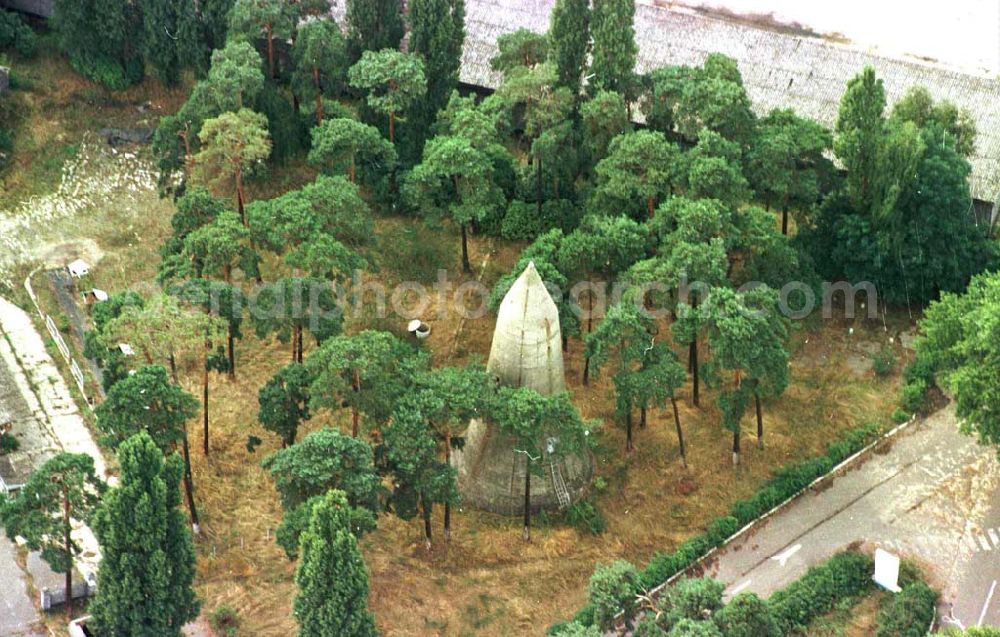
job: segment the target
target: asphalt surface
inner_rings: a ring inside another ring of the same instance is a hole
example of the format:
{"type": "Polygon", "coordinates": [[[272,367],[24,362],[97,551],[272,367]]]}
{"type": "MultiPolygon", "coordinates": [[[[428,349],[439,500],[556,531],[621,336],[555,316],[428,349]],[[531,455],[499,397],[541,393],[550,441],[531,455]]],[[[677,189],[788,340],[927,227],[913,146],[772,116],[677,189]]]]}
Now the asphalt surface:
{"type": "Polygon", "coordinates": [[[958,434],[953,408],[949,406],[910,428],[894,441],[889,451],[871,456],[859,467],[838,478],[827,489],[804,495],[746,538],[737,541],[709,565],[709,574],[726,583],[728,596],[747,590],[765,597],[802,576],[808,568],[849,547],[862,546],[871,552],[877,546],[920,563],[943,594],[942,615],[952,614],[964,626],[976,625],[982,616],[983,625],[1000,625],[1000,590],[988,603],[986,599],[995,579],[1000,579],[1000,528],[1000,503],[997,499],[1000,471],[994,450],[978,446],[974,439],[958,434]]]}
{"type": "Polygon", "coordinates": [[[25,575],[15,560],[15,546],[7,538],[5,533],[0,528],[0,634],[4,637],[34,637],[44,635],[39,626],[40,616],[29,596],[25,575]]]}

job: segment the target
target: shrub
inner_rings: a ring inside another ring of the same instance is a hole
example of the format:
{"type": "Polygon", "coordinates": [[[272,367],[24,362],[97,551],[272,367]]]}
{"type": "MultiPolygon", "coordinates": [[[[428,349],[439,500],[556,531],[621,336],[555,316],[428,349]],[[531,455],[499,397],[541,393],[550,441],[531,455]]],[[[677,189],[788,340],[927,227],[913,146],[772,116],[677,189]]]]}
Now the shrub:
{"type": "Polygon", "coordinates": [[[555,625],[546,633],[551,637],[601,637],[600,631],[594,626],[588,626],[575,621],[555,625]]]}
{"type": "Polygon", "coordinates": [[[588,532],[594,535],[602,534],[606,527],[606,523],[602,515],[592,502],[588,500],[581,500],[570,507],[566,513],[566,521],[581,531],[588,532]]]}
{"type": "Polygon", "coordinates": [[[902,424],[906,422],[910,418],[910,414],[906,411],[900,408],[896,408],[891,417],[894,422],[898,424],[902,424]]]}
{"type": "Polygon", "coordinates": [[[891,374],[895,367],[897,359],[892,350],[888,348],[885,348],[872,357],[873,370],[878,377],[885,377],[891,374]]]}
{"type": "Polygon", "coordinates": [[[871,558],[857,553],[840,553],[824,564],[810,569],[802,578],[772,595],[768,602],[776,624],[783,635],[788,635],[807,626],[814,618],[830,611],[839,601],[866,592],[871,586],[870,575],[873,565],[871,558]]]}
{"type": "Polygon", "coordinates": [[[721,609],[715,613],[713,619],[724,637],[781,637],[769,606],[754,593],[741,593],[733,598],[721,609]]]}
{"type": "Polygon", "coordinates": [[[504,239],[530,241],[547,231],[556,228],[569,232],[575,227],[578,215],[576,205],[570,200],[561,199],[543,202],[540,217],[536,203],[517,200],[511,202],[501,224],[501,235],[504,239]]]}
{"type": "Polygon", "coordinates": [[[27,57],[33,56],[36,50],[37,38],[35,34],[31,29],[16,13],[0,9],[0,49],[14,48],[21,55],[27,57]]]}
{"type": "Polygon", "coordinates": [[[640,583],[638,573],[634,565],[624,560],[618,560],[608,565],[598,564],[588,584],[588,598],[594,609],[594,618],[599,627],[606,630],[612,627],[615,615],[620,612],[624,614],[626,621],[630,620],[636,609],[636,595],[640,590],[640,583]]]}
{"type": "Polygon", "coordinates": [[[685,620],[701,620],[710,616],[722,606],[722,596],[725,586],[719,581],[709,578],[699,578],[695,579],[685,579],[668,589],[661,601],[660,606],[666,621],[666,626],[674,626],[685,620]]]}
{"type": "Polygon", "coordinates": [[[935,615],[935,611],[938,599],[937,593],[924,583],[919,581],[903,588],[899,594],[886,598],[879,610],[876,621],[876,637],[923,637],[935,615]]]}
{"type": "Polygon", "coordinates": [[[13,452],[18,450],[20,446],[19,441],[14,436],[7,433],[0,434],[0,455],[13,452]]]}
{"type": "Polygon", "coordinates": [[[920,379],[916,379],[907,382],[903,387],[901,402],[902,408],[912,412],[917,412],[922,410],[925,405],[927,391],[929,387],[927,381],[920,379]]]}
{"type": "Polygon", "coordinates": [[[237,612],[232,606],[226,605],[221,605],[209,613],[208,619],[211,627],[216,633],[222,637],[237,637],[240,621],[237,612]]]}

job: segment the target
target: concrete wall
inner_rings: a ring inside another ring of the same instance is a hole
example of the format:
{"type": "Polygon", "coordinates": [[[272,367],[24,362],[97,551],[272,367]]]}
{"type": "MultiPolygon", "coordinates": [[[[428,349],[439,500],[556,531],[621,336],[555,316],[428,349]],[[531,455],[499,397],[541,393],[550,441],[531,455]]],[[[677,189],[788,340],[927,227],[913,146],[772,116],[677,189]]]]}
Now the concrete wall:
{"type": "Polygon", "coordinates": [[[45,18],[51,18],[54,11],[54,0],[0,0],[0,6],[33,15],[45,18]]]}

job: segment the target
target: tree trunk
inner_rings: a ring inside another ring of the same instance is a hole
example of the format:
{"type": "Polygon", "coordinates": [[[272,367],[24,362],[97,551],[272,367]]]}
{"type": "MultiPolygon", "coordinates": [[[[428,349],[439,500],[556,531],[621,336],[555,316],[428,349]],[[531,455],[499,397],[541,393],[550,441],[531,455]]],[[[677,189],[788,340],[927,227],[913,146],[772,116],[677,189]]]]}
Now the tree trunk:
{"type": "Polygon", "coordinates": [[[585,355],[585,362],[584,366],[582,382],[584,386],[588,386],[589,384],[590,357],[585,355]]]}
{"type": "Polygon", "coordinates": [[[265,28],[266,33],[269,73],[269,78],[274,81],[275,75],[274,53],[273,36],[273,25],[268,24],[265,28]]]}
{"type": "MultiPolygon", "coordinates": [[[[355,404],[352,408],[352,437],[357,438],[359,434],[359,412],[355,404]]],[[[358,370],[353,370],[352,388],[353,392],[360,392],[360,376],[358,370]]]]}
{"type": "Polygon", "coordinates": [[[352,154],[350,164],[348,170],[349,179],[352,184],[356,183],[357,179],[356,171],[356,161],[355,156],[356,155],[352,154]]]}
{"type": "Polygon", "coordinates": [[[64,547],[68,560],[69,567],[66,571],[65,576],[66,611],[67,619],[72,619],[73,606],[72,595],[72,581],[73,559],[71,533],[71,504],[68,496],[67,487],[64,482],[62,489],[63,493],[64,525],[64,547]]]}
{"type": "Polygon", "coordinates": [[[754,396],[757,426],[757,443],[758,449],[763,449],[764,446],[763,441],[763,428],[761,404],[759,395],[755,393],[754,396]]]}
{"type": "Polygon", "coordinates": [[[209,455],[209,372],[207,355],[209,350],[209,344],[206,342],[206,358],[204,362],[203,377],[203,452],[206,457],[209,455]]]}
{"type": "Polygon", "coordinates": [[[569,351],[568,350],[568,337],[565,332],[561,333],[562,346],[562,350],[564,353],[569,351]]]}
{"type": "Polygon", "coordinates": [[[536,171],[537,175],[536,184],[536,208],[539,219],[542,218],[543,185],[542,176],[542,161],[540,157],[536,157],[536,171]]]}
{"type": "MultiPolygon", "coordinates": [[[[444,537],[445,543],[450,542],[451,532],[451,504],[449,500],[446,500],[444,504],[444,537]]],[[[446,460],[446,466],[450,468],[451,450],[451,439],[450,432],[447,432],[445,438],[446,460]]]]}
{"type": "Polygon", "coordinates": [[[182,441],[182,446],[184,465],[184,480],[183,480],[188,507],[191,519],[192,529],[194,535],[200,535],[200,526],[194,496],[193,478],[191,469],[189,439],[185,428],[182,441]]]}
{"type": "Polygon", "coordinates": [[[303,330],[301,326],[299,328],[298,340],[296,354],[296,361],[301,364],[304,359],[304,339],[303,330]]]}
{"type": "Polygon", "coordinates": [[[317,125],[323,124],[322,123],[324,115],[322,100],[322,94],[320,84],[320,75],[318,66],[314,66],[313,71],[313,79],[316,90],[316,111],[317,125]]]}
{"type": "Polygon", "coordinates": [[[469,261],[469,257],[467,243],[467,226],[463,223],[461,226],[462,250],[462,257],[463,271],[471,274],[471,266],[469,261]]]}
{"type": "Polygon", "coordinates": [[[172,380],[175,385],[179,386],[177,371],[176,359],[172,350],[169,354],[168,359],[171,372],[171,376],[172,380]]]}
{"type": "Polygon", "coordinates": [[[787,236],[788,232],[788,210],[787,206],[782,208],[782,222],[781,224],[782,234],[787,236]]]}
{"type": "Polygon", "coordinates": [[[690,343],[690,354],[689,358],[691,371],[693,380],[693,403],[696,407],[700,406],[699,393],[699,385],[700,381],[699,374],[698,353],[697,340],[696,338],[690,343]]]}
{"type": "Polygon", "coordinates": [[[291,354],[292,352],[291,362],[294,363],[298,362],[298,340],[300,337],[300,326],[298,325],[293,326],[293,330],[291,342],[291,354]]]}
{"type": "Polygon", "coordinates": [[[431,510],[426,495],[422,495],[421,498],[422,510],[424,523],[425,541],[426,549],[429,551],[432,547],[432,537],[431,514],[431,510]]]}
{"type": "Polygon", "coordinates": [[[676,431],[678,439],[680,455],[682,460],[682,464],[685,469],[688,467],[686,458],[686,454],[683,435],[677,405],[676,399],[671,396],[671,401],[672,405],[676,431]]]}
{"type": "Polygon", "coordinates": [[[733,466],[738,467],[740,463],[740,426],[737,422],[733,432],[733,447],[732,451],[733,457],[733,466]]]}
{"type": "Polygon", "coordinates": [[[390,111],[389,116],[389,135],[390,143],[394,144],[395,136],[395,113],[390,111]]]}
{"type": "Polygon", "coordinates": [[[639,425],[640,429],[645,429],[647,426],[647,407],[643,405],[640,409],[640,423],[639,425]]]}
{"type": "Polygon", "coordinates": [[[241,221],[245,227],[249,227],[245,216],[242,171],[241,167],[237,165],[235,172],[236,191],[238,211],[241,221]]]}
{"type": "Polygon", "coordinates": [[[647,208],[648,216],[651,220],[654,216],[654,197],[647,197],[647,208]]]}
{"type": "Polygon", "coordinates": [[[524,504],[524,526],[523,537],[524,541],[529,542],[531,541],[530,528],[531,519],[530,512],[530,476],[531,458],[526,454],[526,472],[525,481],[524,504]]]}
{"type": "Polygon", "coordinates": [[[634,451],[632,431],[633,427],[633,421],[631,405],[626,412],[626,452],[630,454],[634,451]]]}
{"type": "Polygon", "coordinates": [[[228,328],[227,340],[228,362],[228,375],[231,380],[235,380],[236,375],[235,364],[234,337],[232,324],[230,324],[228,328]]]}

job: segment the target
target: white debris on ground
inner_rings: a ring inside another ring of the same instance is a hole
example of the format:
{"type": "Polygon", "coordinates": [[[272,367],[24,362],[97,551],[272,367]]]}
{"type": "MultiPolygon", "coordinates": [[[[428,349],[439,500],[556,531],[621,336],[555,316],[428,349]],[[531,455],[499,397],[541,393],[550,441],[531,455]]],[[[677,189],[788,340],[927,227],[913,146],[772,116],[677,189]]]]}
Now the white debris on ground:
{"type": "Polygon", "coordinates": [[[11,284],[10,278],[15,268],[30,258],[49,233],[75,218],[94,213],[100,206],[114,200],[120,210],[127,202],[156,191],[158,172],[153,162],[130,153],[120,153],[89,133],[84,139],[76,155],[64,163],[59,185],[54,192],[40,196],[35,196],[0,210],[0,282],[11,284]]]}
{"type": "MultiPolygon", "coordinates": [[[[7,366],[39,425],[50,436],[55,447],[65,452],[86,454],[93,458],[96,475],[108,479],[107,467],[100,449],[92,437],[62,376],[46,349],[43,339],[36,330],[29,315],[5,299],[0,298],[0,363],[7,366]]],[[[96,577],[100,555],[99,546],[91,530],[82,524],[73,530],[73,537],[84,548],[76,567],[85,578],[96,577]]]]}

